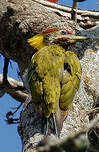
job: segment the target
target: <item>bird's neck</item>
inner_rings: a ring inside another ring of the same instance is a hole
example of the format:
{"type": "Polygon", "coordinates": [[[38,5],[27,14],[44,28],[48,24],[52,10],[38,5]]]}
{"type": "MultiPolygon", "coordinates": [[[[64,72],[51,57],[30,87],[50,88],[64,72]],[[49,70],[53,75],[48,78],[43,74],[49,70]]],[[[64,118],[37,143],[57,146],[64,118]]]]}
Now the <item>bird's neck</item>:
{"type": "Polygon", "coordinates": [[[44,36],[40,34],[39,34],[37,39],[38,39],[36,43],[34,44],[34,48],[37,48],[35,49],[39,50],[45,46],[44,41],[44,36]]]}

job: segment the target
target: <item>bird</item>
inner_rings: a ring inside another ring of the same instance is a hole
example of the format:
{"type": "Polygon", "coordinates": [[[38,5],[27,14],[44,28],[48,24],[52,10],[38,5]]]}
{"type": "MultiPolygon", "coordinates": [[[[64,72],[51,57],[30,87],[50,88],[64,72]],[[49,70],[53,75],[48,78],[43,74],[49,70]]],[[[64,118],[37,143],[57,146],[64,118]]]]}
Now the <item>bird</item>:
{"type": "Polygon", "coordinates": [[[48,29],[28,39],[27,41],[30,45],[31,46],[37,50],[37,52],[32,56],[28,69],[28,83],[30,88],[32,99],[35,108],[39,113],[39,106],[43,107],[42,108],[43,114],[46,121],[46,135],[49,134],[50,123],[50,119],[53,120],[53,129],[55,134],[59,137],[62,128],[63,122],[69,111],[72,105],[73,100],[76,93],[79,88],[80,84],[81,77],[82,71],[80,63],[78,58],[74,51],[66,51],[62,46],[65,42],[70,41],[75,42],[75,40],[83,40],[87,38],[79,36],[71,35],[73,34],[69,31],[65,29],[55,28],[51,28],[53,29],[48,29]],[[62,41],[61,43],[59,42],[62,41]]]}

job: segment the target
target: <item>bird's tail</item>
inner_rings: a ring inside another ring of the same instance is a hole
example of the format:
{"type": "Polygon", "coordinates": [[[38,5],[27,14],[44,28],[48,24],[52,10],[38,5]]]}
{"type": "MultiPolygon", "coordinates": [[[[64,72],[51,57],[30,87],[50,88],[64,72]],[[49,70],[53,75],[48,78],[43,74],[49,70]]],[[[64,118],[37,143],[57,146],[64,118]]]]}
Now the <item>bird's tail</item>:
{"type": "Polygon", "coordinates": [[[51,116],[50,117],[46,119],[46,135],[48,135],[52,133],[56,135],[58,137],[59,137],[62,129],[63,123],[63,121],[65,120],[61,119],[61,111],[59,108],[55,114],[51,114],[51,116]]]}

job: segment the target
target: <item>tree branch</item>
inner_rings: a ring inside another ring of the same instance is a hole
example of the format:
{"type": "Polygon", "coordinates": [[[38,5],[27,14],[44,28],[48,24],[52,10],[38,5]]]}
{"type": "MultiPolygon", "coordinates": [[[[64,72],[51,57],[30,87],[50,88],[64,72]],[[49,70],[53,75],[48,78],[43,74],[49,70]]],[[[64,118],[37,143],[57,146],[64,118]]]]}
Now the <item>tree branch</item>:
{"type": "Polygon", "coordinates": [[[76,16],[76,19],[80,26],[85,29],[92,27],[99,23],[98,21],[99,19],[99,11],[91,10],[86,10],[78,9],[74,10],[74,7],[77,7],[77,3],[78,2],[74,3],[73,8],[65,6],[60,5],[55,3],[53,3],[43,0],[32,0],[34,1],[45,6],[46,8],[51,10],[61,16],[65,17],[69,19],[71,19],[71,15],[73,20],[74,19],[75,19],[76,16]]]}
{"type": "MultiPolygon", "coordinates": [[[[71,13],[72,8],[68,6],[67,8],[67,6],[63,6],[58,4],[49,2],[44,0],[32,0],[34,1],[48,7],[53,8],[57,10],[63,11],[65,13],[66,12],[71,13]]],[[[86,16],[89,17],[87,16],[94,18],[95,19],[99,19],[99,11],[91,10],[87,10],[77,9],[77,14],[81,15],[82,16],[86,16]]]]}
{"type": "MultiPolygon", "coordinates": [[[[23,85],[23,83],[17,80],[13,79],[9,77],[7,78],[10,85],[11,86],[7,86],[6,89],[6,93],[7,93],[17,100],[21,102],[24,102],[28,96],[28,95],[27,91],[23,89],[22,91],[23,85]]],[[[3,77],[1,73],[0,75],[0,86],[1,86],[3,82],[3,77]]]]}
{"type": "Polygon", "coordinates": [[[0,93],[0,97],[1,97],[5,94],[6,90],[6,87],[8,83],[7,76],[8,71],[9,59],[5,57],[4,62],[3,75],[3,79],[2,86],[0,88],[1,88],[0,91],[1,89],[0,93]]]}

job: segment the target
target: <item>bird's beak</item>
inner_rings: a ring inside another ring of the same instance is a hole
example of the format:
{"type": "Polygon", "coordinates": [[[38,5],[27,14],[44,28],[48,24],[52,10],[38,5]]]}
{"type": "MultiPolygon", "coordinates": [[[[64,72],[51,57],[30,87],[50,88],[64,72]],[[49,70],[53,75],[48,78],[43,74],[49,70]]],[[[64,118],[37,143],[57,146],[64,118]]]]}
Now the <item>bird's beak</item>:
{"type": "Polygon", "coordinates": [[[72,36],[72,39],[75,40],[83,40],[88,39],[88,37],[80,36],[72,36]]]}
{"type": "Polygon", "coordinates": [[[80,40],[84,40],[89,38],[87,37],[81,36],[77,36],[73,35],[69,34],[71,35],[64,35],[58,36],[54,39],[57,40],[77,40],[75,41],[80,40]]]}

